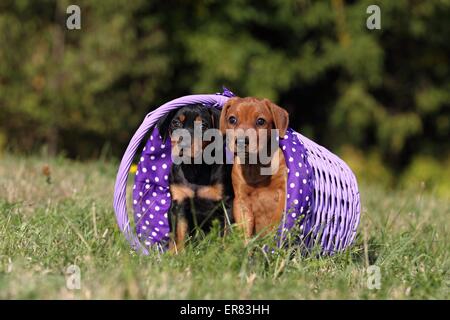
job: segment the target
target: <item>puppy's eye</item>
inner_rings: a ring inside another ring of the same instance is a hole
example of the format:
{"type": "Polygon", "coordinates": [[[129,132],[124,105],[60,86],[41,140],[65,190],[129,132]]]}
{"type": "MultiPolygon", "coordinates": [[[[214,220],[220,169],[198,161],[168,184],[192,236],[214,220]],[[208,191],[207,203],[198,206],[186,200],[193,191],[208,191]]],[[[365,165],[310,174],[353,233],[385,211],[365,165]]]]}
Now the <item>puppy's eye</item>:
{"type": "Polygon", "coordinates": [[[233,125],[237,123],[237,121],[236,117],[232,116],[230,116],[228,120],[229,123],[233,125]]]}
{"type": "Polygon", "coordinates": [[[182,123],[177,119],[173,119],[171,123],[172,128],[180,128],[182,125],[182,123]]]}
{"type": "Polygon", "coordinates": [[[256,124],[259,126],[263,126],[266,122],[266,120],[262,118],[259,118],[256,120],[256,124]]]}
{"type": "Polygon", "coordinates": [[[204,131],[208,129],[208,124],[204,122],[203,123],[202,121],[201,126],[202,131],[204,131]]]}

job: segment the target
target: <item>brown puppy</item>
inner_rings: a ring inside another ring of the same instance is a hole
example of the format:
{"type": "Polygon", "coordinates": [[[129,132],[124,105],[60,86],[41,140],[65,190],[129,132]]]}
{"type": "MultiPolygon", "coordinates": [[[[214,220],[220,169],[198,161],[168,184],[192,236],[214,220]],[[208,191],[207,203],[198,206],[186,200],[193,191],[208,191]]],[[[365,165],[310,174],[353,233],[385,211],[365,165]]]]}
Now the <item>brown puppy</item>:
{"type": "Polygon", "coordinates": [[[230,98],[221,111],[220,126],[222,133],[227,135],[228,145],[235,155],[232,171],[232,183],[235,195],[233,203],[233,215],[236,222],[243,228],[246,241],[255,234],[264,234],[270,232],[279,225],[285,208],[287,172],[284,156],[277,143],[275,150],[270,150],[268,143],[271,137],[271,129],[278,129],[280,138],[284,137],[288,124],[288,112],[266,99],[248,98],[230,98]],[[262,163],[259,156],[256,157],[256,163],[250,164],[247,160],[263,149],[269,150],[270,157],[268,162],[262,163]],[[245,162],[236,154],[236,144],[238,140],[245,143],[245,162]],[[257,132],[257,136],[251,144],[247,135],[242,136],[242,131],[249,132],[257,132]],[[272,174],[262,174],[262,168],[270,169],[272,174]]]}

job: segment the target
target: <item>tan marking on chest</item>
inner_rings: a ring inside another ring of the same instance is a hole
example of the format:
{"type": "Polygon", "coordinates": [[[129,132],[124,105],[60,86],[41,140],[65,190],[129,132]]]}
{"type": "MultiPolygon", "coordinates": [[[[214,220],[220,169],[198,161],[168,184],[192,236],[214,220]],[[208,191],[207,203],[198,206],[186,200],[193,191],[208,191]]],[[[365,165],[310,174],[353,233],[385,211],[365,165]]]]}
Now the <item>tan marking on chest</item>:
{"type": "Polygon", "coordinates": [[[195,197],[194,196],[194,191],[190,188],[187,186],[179,184],[174,184],[170,185],[170,190],[172,198],[175,201],[181,202],[186,199],[195,197]]]}
{"type": "Polygon", "coordinates": [[[197,191],[197,196],[201,198],[217,201],[221,200],[223,197],[223,185],[221,184],[215,184],[217,185],[209,186],[204,186],[200,187],[197,191]]]}

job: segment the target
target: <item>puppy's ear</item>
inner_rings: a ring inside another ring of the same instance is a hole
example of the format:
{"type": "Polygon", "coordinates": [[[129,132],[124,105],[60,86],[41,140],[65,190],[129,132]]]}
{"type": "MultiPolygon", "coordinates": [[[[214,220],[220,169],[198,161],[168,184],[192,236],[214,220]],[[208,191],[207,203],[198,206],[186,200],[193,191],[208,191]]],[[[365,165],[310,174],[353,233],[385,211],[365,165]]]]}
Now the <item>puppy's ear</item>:
{"type": "Polygon", "coordinates": [[[226,133],[227,125],[227,115],[229,108],[235,104],[237,102],[238,98],[236,97],[234,98],[230,98],[225,104],[222,108],[220,116],[220,121],[219,128],[223,135],[224,134],[226,133]]]}
{"type": "Polygon", "coordinates": [[[165,115],[159,119],[156,125],[162,138],[162,142],[163,140],[164,144],[170,134],[169,130],[171,122],[178,110],[176,109],[169,112],[165,115]]]}
{"type": "Polygon", "coordinates": [[[267,99],[264,99],[264,103],[268,106],[272,114],[274,120],[275,128],[279,130],[279,136],[282,138],[285,134],[288,127],[289,121],[289,115],[287,111],[274,103],[267,99]]]}
{"type": "Polygon", "coordinates": [[[221,114],[220,110],[219,110],[214,107],[207,108],[211,118],[211,122],[212,126],[211,127],[215,129],[218,129],[220,118],[220,114],[221,114]]]}

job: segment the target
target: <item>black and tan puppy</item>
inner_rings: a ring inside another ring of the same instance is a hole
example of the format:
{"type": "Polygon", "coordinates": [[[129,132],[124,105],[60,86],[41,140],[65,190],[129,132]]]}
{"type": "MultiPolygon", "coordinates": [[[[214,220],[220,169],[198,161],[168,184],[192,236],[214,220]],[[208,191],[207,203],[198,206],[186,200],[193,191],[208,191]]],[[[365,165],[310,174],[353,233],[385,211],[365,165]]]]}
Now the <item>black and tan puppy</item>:
{"type": "Polygon", "coordinates": [[[165,141],[170,136],[172,149],[172,157],[183,157],[186,161],[177,164],[173,163],[169,179],[172,202],[169,214],[169,221],[172,235],[169,246],[170,251],[177,252],[183,249],[187,238],[197,229],[206,232],[210,230],[213,220],[218,219],[223,231],[233,218],[231,212],[232,188],[230,180],[231,166],[224,164],[224,158],[219,163],[207,164],[202,160],[202,151],[212,142],[205,142],[202,138],[204,132],[209,129],[218,129],[220,114],[219,110],[201,105],[190,105],[171,112],[157,123],[157,125],[165,141]],[[177,129],[184,129],[184,134],[189,134],[190,142],[178,134],[181,130],[177,129]],[[193,134],[197,129],[197,135],[193,134]]]}

